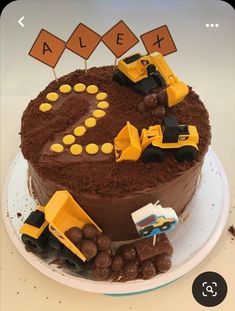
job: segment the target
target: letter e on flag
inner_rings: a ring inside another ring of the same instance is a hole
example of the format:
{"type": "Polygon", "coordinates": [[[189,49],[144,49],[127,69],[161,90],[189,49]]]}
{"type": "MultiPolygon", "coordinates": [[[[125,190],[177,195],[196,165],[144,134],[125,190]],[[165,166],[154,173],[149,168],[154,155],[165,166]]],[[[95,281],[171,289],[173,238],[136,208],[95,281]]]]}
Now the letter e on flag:
{"type": "Polygon", "coordinates": [[[107,47],[111,50],[114,55],[118,58],[120,57],[136,44],[139,42],[138,38],[137,38],[127,25],[123,21],[119,21],[118,23],[113,26],[110,30],[103,35],[102,40],[107,47]]]}
{"type": "Polygon", "coordinates": [[[59,60],[65,48],[65,42],[59,38],[54,35],[43,29],[42,29],[39,34],[34,43],[29,53],[29,55],[33,57],[51,67],[54,68],[59,60]]]}

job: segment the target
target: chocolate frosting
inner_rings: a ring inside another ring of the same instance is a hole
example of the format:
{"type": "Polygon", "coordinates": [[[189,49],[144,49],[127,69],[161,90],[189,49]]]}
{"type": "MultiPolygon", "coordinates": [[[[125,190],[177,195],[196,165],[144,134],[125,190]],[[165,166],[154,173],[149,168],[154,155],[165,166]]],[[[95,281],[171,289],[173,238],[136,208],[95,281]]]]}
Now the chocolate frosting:
{"type": "Polygon", "coordinates": [[[99,91],[108,93],[108,100],[110,106],[107,110],[106,116],[97,121],[96,127],[87,130],[84,136],[78,139],[81,145],[95,143],[99,145],[113,140],[122,127],[129,121],[140,130],[158,122],[149,111],[142,113],[138,112],[138,103],[144,100],[142,95],[136,93],[130,88],[122,86],[112,81],[112,66],[89,69],[86,75],[83,70],[78,70],[50,83],[36,98],[30,102],[22,117],[21,140],[21,147],[23,155],[28,161],[33,190],[37,198],[41,204],[46,204],[55,191],[65,189],[69,191],[84,209],[102,229],[114,240],[127,240],[137,237],[137,232],[131,217],[132,212],[150,202],[155,203],[158,199],[163,206],[173,207],[179,215],[190,200],[196,188],[204,157],[209,145],[211,136],[208,113],[196,93],[190,87],[190,92],[182,102],[166,111],[166,115],[175,114],[180,124],[196,125],[199,133],[199,153],[197,161],[179,163],[169,151],[162,163],[153,163],[145,164],[140,161],[125,161],[117,163],[113,154],[104,156],[101,152],[94,156],[89,155],[84,152],[78,156],[71,155],[67,149],[60,155],[47,151],[51,142],[55,142],[57,138],[67,134],[83,117],[89,113],[90,105],[94,103],[94,95],[82,96],[73,92],[69,94],[60,94],[60,101],[58,106],[53,102],[53,109],[46,113],[39,112],[38,106],[44,101],[48,92],[58,92],[59,86],[66,83],[72,86],[80,82],[87,85],[94,84],[98,86],[99,91]]]}

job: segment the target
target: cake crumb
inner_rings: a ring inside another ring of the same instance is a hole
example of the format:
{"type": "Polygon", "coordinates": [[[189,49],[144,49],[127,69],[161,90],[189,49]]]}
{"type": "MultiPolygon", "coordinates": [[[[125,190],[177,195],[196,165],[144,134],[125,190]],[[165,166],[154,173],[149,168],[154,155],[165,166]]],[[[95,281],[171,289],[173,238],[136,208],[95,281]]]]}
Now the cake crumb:
{"type": "Polygon", "coordinates": [[[56,264],[60,264],[61,263],[59,258],[57,258],[53,259],[53,260],[49,262],[49,265],[56,264]]]}
{"type": "Polygon", "coordinates": [[[22,215],[20,212],[17,212],[17,216],[19,219],[22,215]]]}
{"type": "Polygon", "coordinates": [[[228,230],[232,235],[233,236],[235,236],[235,229],[234,225],[231,225],[228,230]]]}

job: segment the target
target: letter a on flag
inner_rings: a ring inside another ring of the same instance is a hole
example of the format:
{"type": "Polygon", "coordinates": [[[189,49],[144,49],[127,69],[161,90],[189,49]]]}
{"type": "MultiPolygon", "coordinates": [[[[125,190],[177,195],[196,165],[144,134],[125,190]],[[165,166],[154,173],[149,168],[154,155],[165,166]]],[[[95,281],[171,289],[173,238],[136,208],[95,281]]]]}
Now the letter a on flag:
{"type": "Polygon", "coordinates": [[[67,48],[81,57],[85,59],[88,59],[95,49],[101,40],[101,36],[91,29],[85,25],[81,23],[80,23],[74,31],[72,35],[70,37],[66,44],[66,48],[67,48]]]}
{"type": "Polygon", "coordinates": [[[34,43],[29,53],[29,55],[33,57],[51,67],[54,68],[59,60],[65,48],[65,42],[59,38],[54,35],[43,29],[42,29],[39,34],[34,43]]]}
{"type": "Polygon", "coordinates": [[[107,47],[111,50],[114,55],[118,58],[120,57],[136,44],[139,42],[138,38],[137,38],[127,25],[123,21],[119,21],[118,23],[113,26],[110,30],[103,35],[102,40],[107,47]]]}

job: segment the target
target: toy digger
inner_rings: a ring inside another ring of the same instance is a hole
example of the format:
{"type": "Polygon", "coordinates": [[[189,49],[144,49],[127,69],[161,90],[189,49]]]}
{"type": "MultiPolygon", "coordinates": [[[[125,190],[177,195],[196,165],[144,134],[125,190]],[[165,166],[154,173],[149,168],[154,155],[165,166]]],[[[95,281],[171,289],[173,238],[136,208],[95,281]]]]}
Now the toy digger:
{"type": "Polygon", "coordinates": [[[20,229],[20,233],[22,234],[21,238],[24,244],[35,251],[37,253],[42,253],[46,248],[48,244],[62,254],[61,259],[73,268],[78,266],[87,259],[84,255],[65,235],[66,230],[72,227],[77,227],[82,229],[85,224],[89,223],[94,224],[99,233],[101,230],[85,212],[67,191],[57,191],[51,198],[48,203],[43,207],[38,205],[37,209],[30,214],[20,229]]]}
{"type": "Polygon", "coordinates": [[[163,118],[164,126],[158,125],[151,126],[147,129],[142,129],[140,137],[137,129],[129,122],[123,127],[114,140],[115,154],[117,163],[124,160],[130,160],[137,161],[141,156],[143,163],[152,162],[161,162],[164,158],[164,150],[173,150],[175,158],[180,162],[185,160],[190,161],[197,159],[199,136],[196,127],[191,125],[179,125],[177,119],[173,116],[163,118]]]}
{"type": "Polygon", "coordinates": [[[142,55],[138,53],[125,58],[118,61],[118,70],[114,72],[113,76],[113,80],[117,82],[122,85],[133,87],[133,89],[145,95],[150,93],[151,90],[157,87],[162,87],[166,86],[167,104],[168,107],[171,107],[181,102],[188,93],[189,91],[188,86],[184,82],[179,80],[172,71],[163,57],[160,53],[156,52],[146,55],[142,55]]]}

